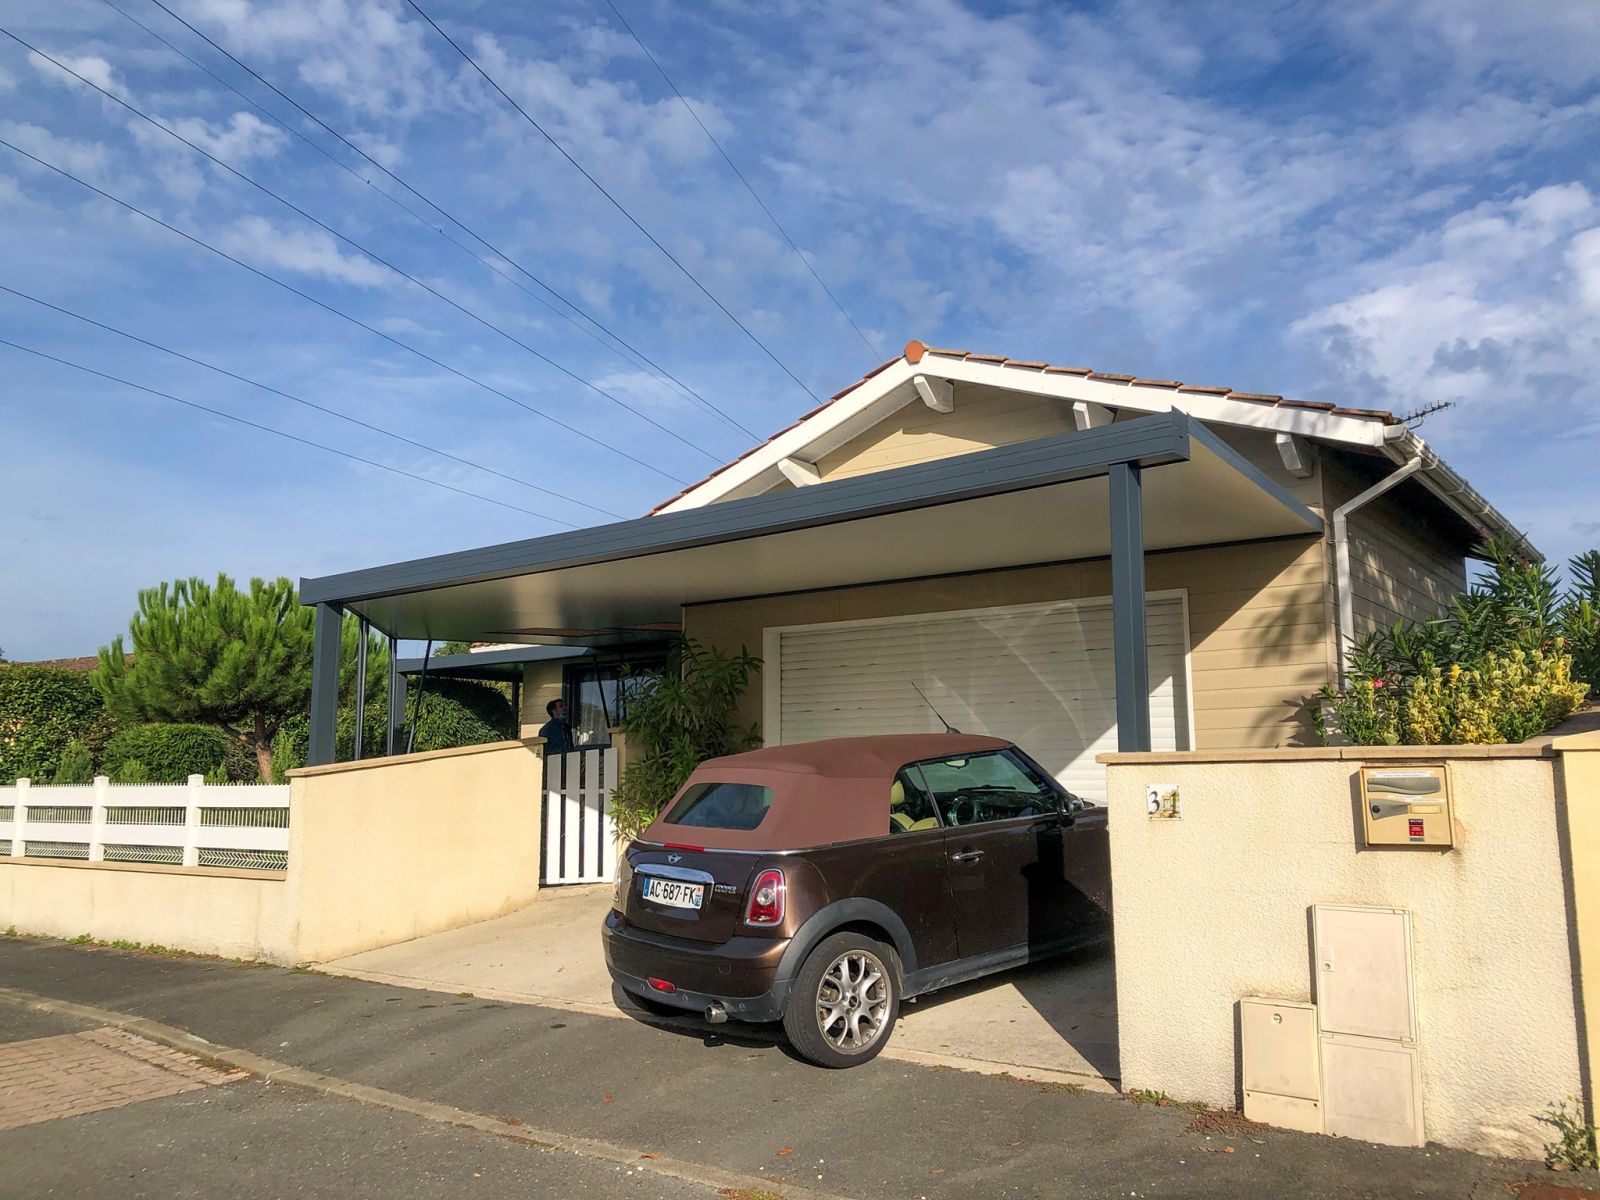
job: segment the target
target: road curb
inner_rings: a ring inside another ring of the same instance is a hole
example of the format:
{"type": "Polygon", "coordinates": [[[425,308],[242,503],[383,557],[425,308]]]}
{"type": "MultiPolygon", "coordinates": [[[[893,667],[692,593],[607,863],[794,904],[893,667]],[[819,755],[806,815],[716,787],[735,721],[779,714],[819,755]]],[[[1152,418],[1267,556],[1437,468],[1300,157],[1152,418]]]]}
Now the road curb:
{"type": "Polygon", "coordinates": [[[547,1152],[567,1152],[718,1189],[744,1189],[796,1200],[844,1200],[848,1198],[772,1177],[734,1172],[602,1141],[556,1132],[307,1070],[245,1050],[216,1043],[182,1029],[133,1015],[57,999],[9,987],[0,987],[0,1002],[119,1029],[159,1044],[248,1072],[263,1081],[408,1114],[436,1123],[485,1133],[547,1152]]]}

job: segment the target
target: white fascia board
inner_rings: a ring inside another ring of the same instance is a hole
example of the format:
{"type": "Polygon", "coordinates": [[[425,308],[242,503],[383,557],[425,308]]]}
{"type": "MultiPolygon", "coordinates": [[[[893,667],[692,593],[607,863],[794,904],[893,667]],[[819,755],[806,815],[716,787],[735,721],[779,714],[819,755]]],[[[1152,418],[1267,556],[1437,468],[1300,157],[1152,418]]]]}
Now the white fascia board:
{"type": "Polygon", "coordinates": [[[1134,411],[1160,413],[1178,409],[1204,421],[1314,437],[1367,448],[1382,447],[1384,425],[1378,420],[1307,409],[1277,407],[1266,403],[1178,391],[1174,389],[1113,382],[1038,370],[962,360],[928,353],[916,367],[918,372],[951,380],[1134,411]]]}
{"type": "Polygon", "coordinates": [[[1543,562],[1544,556],[1523,531],[1500,512],[1474,489],[1406,425],[1392,426],[1394,432],[1386,439],[1384,450],[1394,462],[1403,463],[1419,456],[1424,465],[1415,478],[1425,487],[1481,534],[1507,536],[1519,543],[1525,552],[1543,562]]]}
{"type": "Polygon", "coordinates": [[[664,513],[697,508],[716,501],[764,492],[782,478],[777,463],[796,455],[812,462],[918,397],[910,380],[922,370],[901,359],[810,417],[659,510],[664,513]]]}

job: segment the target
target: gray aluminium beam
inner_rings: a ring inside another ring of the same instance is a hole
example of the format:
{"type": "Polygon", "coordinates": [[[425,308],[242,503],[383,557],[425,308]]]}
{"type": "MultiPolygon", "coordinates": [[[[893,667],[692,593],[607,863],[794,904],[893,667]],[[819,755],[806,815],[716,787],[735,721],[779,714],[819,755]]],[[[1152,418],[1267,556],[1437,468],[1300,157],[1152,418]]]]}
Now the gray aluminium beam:
{"type": "Polygon", "coordinates": [[[336,733],[341,650],[342,610],[338,604],[320,603],[316,605],[314,623],[311,705],[308,750],[308,766],[325,765],[336,761],[336,733]]]}
{"type": "Polygon", "coordinates": [[[393,757],[398,751],[399,740],[403,727],[407,686],[405,676],[401,673],[398,652],[398,639],[392,636],[388,638],[389,672],[387,695],[385,754],[393,757]]]}
{"type": "Polygon", "coordinates": [[[1184,461],[1190,457],[1191,419],[1175,411],[813,487],[737,500],[549,536],[301,581],[302,602],[347,602],[586,565],[821,526],[1106,475],[1113,463],[1133,463],[1145,468],[1184,461]]]}
{"type": "Polygon", "coordinates": [[[1141,474],[1138,465],[1116,464],[1110,470],[1110,522],[1115,694],[1119,752],[1139,752],[1151,750],[1151,734],[1141,474]]]}
{"type": "Polygon", "coordinates": [[[354,723],[355,729],[353,759],[360,760],[363,756],[366,697],[368,669],[368,652],[369,622],[363,617],[358,620],[358,638],[356,684],[354,723]]]}

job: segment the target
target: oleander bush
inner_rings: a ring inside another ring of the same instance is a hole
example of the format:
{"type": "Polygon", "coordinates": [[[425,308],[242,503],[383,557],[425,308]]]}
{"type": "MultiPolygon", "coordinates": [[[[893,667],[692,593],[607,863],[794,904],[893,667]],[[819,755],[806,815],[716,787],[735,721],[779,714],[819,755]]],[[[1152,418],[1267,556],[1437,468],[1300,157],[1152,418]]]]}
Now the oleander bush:
{"type": "Polygon", "coordinates": [[[1520,557],[1506,542],[1491,542],[1480,551],[1490,564],[1485,577],[1451,603],[1445,616],[1425,623],[1403,622],[1365,637],[1349,654],[1345,687],[1323,689],[1312,714],[1323,740],[1355,745],[1518,743],[1549,730],[1579,709],[1600,682],[1600,552],[1591,551],[1570,560],[1571,586],[1563,593],[1552,567],[1520,557]]]}

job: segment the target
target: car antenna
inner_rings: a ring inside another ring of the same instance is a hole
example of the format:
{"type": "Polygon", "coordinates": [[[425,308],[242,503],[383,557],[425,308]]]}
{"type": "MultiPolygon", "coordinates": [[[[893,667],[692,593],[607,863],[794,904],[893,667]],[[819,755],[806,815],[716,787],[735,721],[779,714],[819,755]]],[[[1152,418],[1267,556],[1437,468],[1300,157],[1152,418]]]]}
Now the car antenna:
{"type": "Polygon", "coordinates": [[[944,727],[944,732],[948,734],[958,734],[962,732],[948,723],[931,703],[918,685],[913,681],[908,680],[909,685],[914,689],[925,704],[944,727]]]}

